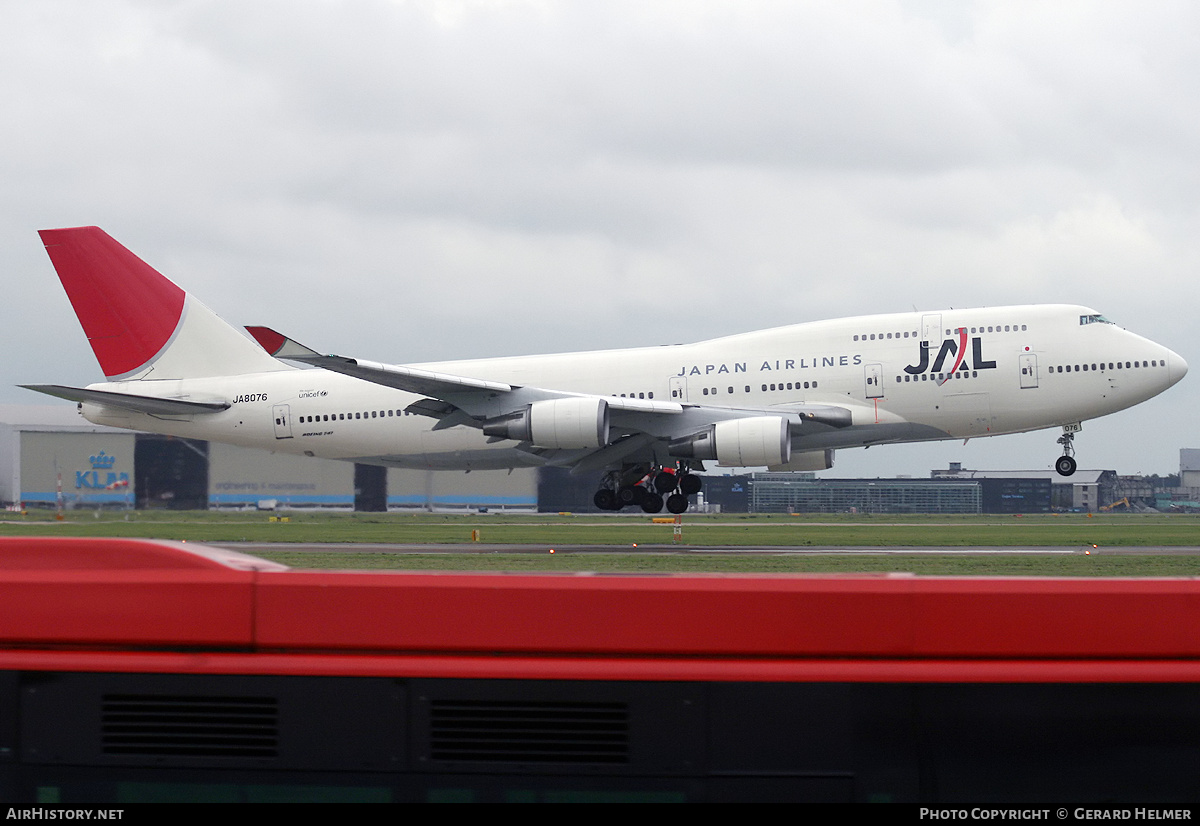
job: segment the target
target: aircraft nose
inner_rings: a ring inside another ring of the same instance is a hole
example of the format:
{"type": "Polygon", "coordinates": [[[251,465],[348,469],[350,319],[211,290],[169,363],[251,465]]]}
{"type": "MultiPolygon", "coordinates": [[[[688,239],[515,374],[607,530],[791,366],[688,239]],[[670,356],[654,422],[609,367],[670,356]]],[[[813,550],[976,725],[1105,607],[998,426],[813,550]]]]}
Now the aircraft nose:
{"type": "Polygon", "coordinates": [[[1168,376],[1170,384],[1173,385],[1182,379],[1188,373],[1188,364],[1183,358],[1173,351],[1168,350],[1168,376]]]}

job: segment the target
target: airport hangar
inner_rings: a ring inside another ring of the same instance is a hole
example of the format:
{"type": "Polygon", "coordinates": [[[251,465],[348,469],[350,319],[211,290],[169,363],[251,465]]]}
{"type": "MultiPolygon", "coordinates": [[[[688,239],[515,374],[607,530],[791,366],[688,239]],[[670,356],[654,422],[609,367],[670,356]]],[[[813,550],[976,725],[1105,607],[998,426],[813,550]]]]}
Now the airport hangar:
{"type": "MultiPolygon", "coordinates": [[[[529,469],[458,472],[382,468],[96,426],[81,417],[73,405],[0,405],[0,501],[11,507],[54,507],[60,498],[66,508],[268,508],[325,507],[375,511],[390,509],[591,512],[597,474],[573,476],[565,469],[529,469]]],[[[1067,479],[1048,471],[969,471],[953,466],[926,479],[831,479],[803,473],[758,473],[707,477],[701,510],[734,512],[987,513],[1031,513],[1065,510],[1095,511],[1124,497],[1136,498],[1127,480],[1111,471],[1081,471],[1067,479]]],[[[1184,485],[1200,482],[1200,450],[1181,450],[1181,474],[1184,485]]],[[[1136,491],[1142,502],[1154,502],[1154,492],[1136,491]]]]}
{"type": "Polygon", "coordinates": [[[7,506],[56,506],[60,482],[63,505],[68,508],[116,507],[201,509],[227,507],[330,507],[377,511],[387,508],[535,510],[537,506],[537,474],[535,470],[453,472],[389,469],[129,431],[96,425],[81,417],[73,405],[0,405],[0,498],[7,506]]]}

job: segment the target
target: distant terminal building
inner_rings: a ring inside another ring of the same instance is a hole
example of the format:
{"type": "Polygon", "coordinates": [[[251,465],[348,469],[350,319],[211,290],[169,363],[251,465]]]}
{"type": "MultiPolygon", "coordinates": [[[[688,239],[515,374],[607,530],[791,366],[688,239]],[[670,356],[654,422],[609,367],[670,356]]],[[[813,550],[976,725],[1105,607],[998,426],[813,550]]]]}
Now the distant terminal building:
{"type": "Polygon", "coordinates": [[[1038,475],[1034,472],[960,472],[943,476],[937,471],[931,479],[821,479],[810,473],[753,473],[739,477],[709,477],[704,484],[705,503],[726,513],[881,514],[1039,514],[1072,508],[1071,504],[1055,505],[1054,481],[1049,474],[1038,475]]]}
{"type": "Polygon", "coordinates": [[[976,481],[893,479],[831,479],[803,478],[800,474],[777,473],[754,473],[749,480],[750,511],[758,513],[786,512],[807,513],[936,513],[971,514],[983,512],[983,485],[976,481]]]}
{"type": "Polygon", "coordinates": [[[990,490],[986,512],[1025,512],[1070,511],[1095,512],[1115,501],[1118,479],[1116,472],[1111,470],[1078,470],[1071,477],[1064,477],[1051,470],[989,471],[963,469],[959,463],[952,463],[948,469],[932,471],[932,479],[961,481],[979,480],[990,490]],[[1050,495],[1045,507],[1015,507],[1024,502],[1041,504],[1043,491],[1050,495]]]}

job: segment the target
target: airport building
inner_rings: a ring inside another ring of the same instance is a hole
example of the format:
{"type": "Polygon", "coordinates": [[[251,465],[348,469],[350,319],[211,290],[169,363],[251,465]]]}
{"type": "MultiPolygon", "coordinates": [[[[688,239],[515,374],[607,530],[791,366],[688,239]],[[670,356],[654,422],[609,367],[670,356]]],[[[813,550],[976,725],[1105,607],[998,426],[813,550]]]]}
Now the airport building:
{"type": "Polygon", "coordinates": [[[9,506],[54,507],[59,500],[65,508],[117,507],[198,509],[224,507],[230,508],[327,507],[382,511],[386,508],[536,510],[538,503],[537,473],[533,469],[459,472],[380,468],[97,426],[82,418],[72,405],[4,405],[0,407],[0,501],[9,506]]]}
{"type": "Polygon", "coordinates": [[[1180,449],[1180,486],[1185,488],[1200,489],[1200,449],[1185,449],[1180,449]]]}
{"type": "Polygon", "coordinates": [[[795,478],[793,473],[757,473],[752,476],[748,487],[751,513],[937,513],[970,514],[982,512],[982,487],[979,483],[967,482],[903,479],[839,479],[795,478]]]}
{"type": "Polygon", "coordinates": [[[0,405],[0,500],[11,507],[19,504],[54,506],[59,499],[71,506],[134,507],[134,461],[136,433],[95,425],[80,417],[74,407],[55,405],[0,405]]]}
{"type": "Polygon", "coordinates": [[[1046,513],[1060,511],[1096,512],[1111,505],[1120,489],[1115,471],[1079,470],[1071,477],[1062,477],[1053,471],[975,471],[952,465],[951,469],[932,471],[930,479],[898,478],[841,479],[817,478],[814,474],[766,473],[709,478],[705,486],[706,503],[725,512],[778,513],[929,513],[956,514],[993,513],[1046,513]]]}
{"type": "MultiPolygon", "coordinates": [[[[1052,470],[988,471],[963,469],[959,463],[952,463],[948,470],[934,470],[931,475],[934,480],[957,481],[977,480],[995,490],[1005,490],[1001,497],[1015,497],[1010,501],[1017,503],[1022,502],[1021,489],[1032,490],[1032,484],[1039,481],[1044,484],[1049,495],[1048,506],[1045,510],[1091,512],[1096,512],[1114,502],[1117,485],[1117,473],[1111,470],[1077,470],[1072,476],[1064,477],[1052,470]]],[[[984,512],[1040,512],[1031,508],[1019,511],[1004,509],[1004,502],[996,502],[993,497],[993,504],[1003,507],[986,508],[984,512]]]]}

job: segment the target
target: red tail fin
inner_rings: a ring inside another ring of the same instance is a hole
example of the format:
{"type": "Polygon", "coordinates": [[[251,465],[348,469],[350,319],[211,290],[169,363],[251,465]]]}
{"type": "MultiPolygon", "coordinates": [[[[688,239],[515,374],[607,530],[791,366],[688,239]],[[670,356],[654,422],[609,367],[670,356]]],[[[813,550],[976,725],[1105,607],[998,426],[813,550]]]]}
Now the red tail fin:
{"type": "Polygon", "coordinates": [[[162,351],[178,328],[183,312],[186,293],[96,226],[39,231],[41,238],[105,375],[111,379],[139,369],[162,351]]]}

